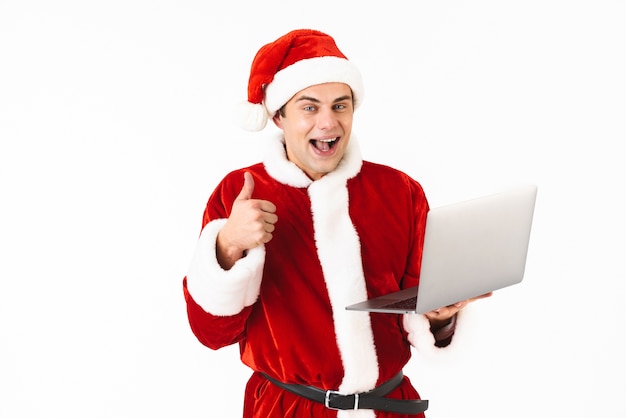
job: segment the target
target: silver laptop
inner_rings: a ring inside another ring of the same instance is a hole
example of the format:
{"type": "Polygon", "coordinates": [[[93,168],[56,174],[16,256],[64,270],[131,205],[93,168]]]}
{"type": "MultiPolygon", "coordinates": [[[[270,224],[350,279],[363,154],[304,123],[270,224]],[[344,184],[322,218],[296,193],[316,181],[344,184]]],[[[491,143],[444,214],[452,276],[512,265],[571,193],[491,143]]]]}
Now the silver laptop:
{"type": "Polygon", "coordinates": [[[410,288],[348,306],[345,309],[387,313],[425,313],[432,310],[516,284],[523,280],[537,190],[535,185],[513,188],[499,193],[431,209],[427,216],[419,286],[410,288]]]}

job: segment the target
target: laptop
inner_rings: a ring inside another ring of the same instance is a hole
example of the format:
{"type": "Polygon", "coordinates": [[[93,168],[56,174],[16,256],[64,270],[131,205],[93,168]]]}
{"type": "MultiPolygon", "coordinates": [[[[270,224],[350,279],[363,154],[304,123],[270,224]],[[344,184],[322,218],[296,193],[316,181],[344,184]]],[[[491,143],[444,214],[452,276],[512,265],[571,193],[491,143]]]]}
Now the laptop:
{"type": "Polygon", "coordinates": [[[421,314],[519,283],[523,280],[537,190],[535,184],[510,189],[502,192],[430,209],[427,217],[419,285],[345,307],[349,310],[390,313],[416,313],[421,314]]]}

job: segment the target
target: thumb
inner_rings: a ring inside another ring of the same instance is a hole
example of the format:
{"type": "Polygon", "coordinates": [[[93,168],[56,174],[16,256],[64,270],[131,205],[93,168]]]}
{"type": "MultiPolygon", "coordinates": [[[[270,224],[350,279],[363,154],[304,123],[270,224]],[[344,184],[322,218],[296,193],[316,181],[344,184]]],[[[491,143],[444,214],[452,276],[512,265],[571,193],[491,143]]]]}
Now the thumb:
{"type": "Polygon", "coordinates": [[[249,172],[244,172],[244,183],[240,192],[236,199],[237,200],[247,200],[252,198],[254,187],[254,180],[252,176],[249,172]]]}

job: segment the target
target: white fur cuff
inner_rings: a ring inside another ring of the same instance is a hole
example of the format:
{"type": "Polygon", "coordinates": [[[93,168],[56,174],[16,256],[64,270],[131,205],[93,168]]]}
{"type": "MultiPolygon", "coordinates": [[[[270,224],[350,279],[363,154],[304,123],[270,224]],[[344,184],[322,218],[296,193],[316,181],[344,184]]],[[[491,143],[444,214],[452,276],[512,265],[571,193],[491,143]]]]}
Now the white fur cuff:
{"type": "Polygon", "coordinates": [[[227,219],[219,219],[209,223],[204,227],[197,244],[187,276],[187,288],[194,300],[206,311],[214,315],[225,316],[235,315],[245,307],[253,304],[258,299],[265,257],[265,249],[263,245],[248,251],[247,256],[241,259],[229,270],[222,269],[217,260],[216,253],[216,242],[217,236],[227,219]]]}
{"type": "Polygon", "coordinates": [[[472,316],[471,311],[473,307],[467,306],[457,313],[456,328],[450,345],[443,347],[439,347],[435,346],[435,338],[433,334],[430,330],[430,323],[428,319],[425,315],[413,314],[404,314],[403,321],[403,326],[408,335],[409,342],[424,356],[434,359],[433,356],[438,357],[440,352],[449,355],[456,350],[455,347],[464,346],[467,342],[467,338],[471,339],[472,316]]]}

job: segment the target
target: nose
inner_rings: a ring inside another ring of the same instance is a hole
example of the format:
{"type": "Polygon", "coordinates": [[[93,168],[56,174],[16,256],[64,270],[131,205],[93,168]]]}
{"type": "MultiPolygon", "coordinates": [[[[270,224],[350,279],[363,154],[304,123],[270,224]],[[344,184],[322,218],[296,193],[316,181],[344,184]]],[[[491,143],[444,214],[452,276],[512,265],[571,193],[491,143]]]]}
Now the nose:
{"type": "Polygon", "coordinates": [[[325,130],[329,130],[334,128],[337,124],[337,116],[332,109],[325,109],[327,108],[321,110],[318,114],[317,121],[317,125],[319,129],[325,130]]]}

